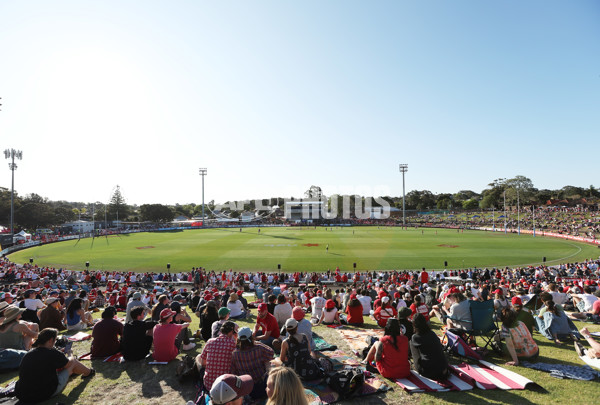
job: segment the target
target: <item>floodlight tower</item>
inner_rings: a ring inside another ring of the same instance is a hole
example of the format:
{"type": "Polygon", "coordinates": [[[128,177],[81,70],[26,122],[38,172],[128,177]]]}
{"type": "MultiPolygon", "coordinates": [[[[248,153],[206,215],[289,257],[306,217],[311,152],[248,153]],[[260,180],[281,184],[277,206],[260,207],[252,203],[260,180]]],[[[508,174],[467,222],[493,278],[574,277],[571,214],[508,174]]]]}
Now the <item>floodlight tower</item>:
{"type": "Polygon", "coordinates": [[[11,235],[14,235],[14,173],[17,168],[17,166],[15,162],[15,158],[22,161],[22,152],[11,148],[4,151],[5,157],[7,159],[11,159],[11,162],[9,163],[9,167],[12,172],[11,195],[11,210],[10,225],[10,229],[11,235]]]}
{"type": "Polygon", "coordinates": [[[407,172],[408,168],[408,164],[399,164],[399,169],[402,174],[403,182],[403,201],[402,205],[403,213],[403,227],[405,227],[405,173],[407,172]]]}
{"type": "Polygon", "coordinates": [[[207,168],[200,168],[199,171],[199,173],[202,177],[202,226],[204,229],[205,223],[204,225],[205,219],[205,215],[204,192],[204,178],[206,174],[207,176],[207,168]]]}

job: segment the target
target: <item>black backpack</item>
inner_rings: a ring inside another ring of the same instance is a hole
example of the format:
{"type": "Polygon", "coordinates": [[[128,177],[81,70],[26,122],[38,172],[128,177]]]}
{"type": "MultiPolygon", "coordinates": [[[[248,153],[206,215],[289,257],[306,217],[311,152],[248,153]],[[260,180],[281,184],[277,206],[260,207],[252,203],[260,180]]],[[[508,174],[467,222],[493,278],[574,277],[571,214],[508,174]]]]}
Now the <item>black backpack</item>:
{"type": "Polygon", "coordinates": [[[365,381],[365,377],[362,369],[347,366],[346,368],[336,372],[325,378],[325,381],[331,389],[332,389],[340,395],[340,400],[348,398],[357,392],[361,391],[365,381]]]}

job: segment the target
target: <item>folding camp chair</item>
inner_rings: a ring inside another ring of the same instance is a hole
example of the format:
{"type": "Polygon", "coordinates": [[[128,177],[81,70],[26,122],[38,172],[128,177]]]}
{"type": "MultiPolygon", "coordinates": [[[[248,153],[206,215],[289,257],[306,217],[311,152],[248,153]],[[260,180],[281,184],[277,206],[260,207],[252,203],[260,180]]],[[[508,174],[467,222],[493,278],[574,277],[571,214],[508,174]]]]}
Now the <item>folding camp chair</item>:
{"type": "Polygon", "coordinates": [[[499,350],[498,346],[494,341],[494,336],[498,330],[498,328],[494,320],[495,309],[493,300],[479,301],[470,300],[469,303],[472,320],[471,328],[465,330],[465,335],[469,338],[480,337],[485,342],[484,349],[490,348],[497,351],[499,350]]]}

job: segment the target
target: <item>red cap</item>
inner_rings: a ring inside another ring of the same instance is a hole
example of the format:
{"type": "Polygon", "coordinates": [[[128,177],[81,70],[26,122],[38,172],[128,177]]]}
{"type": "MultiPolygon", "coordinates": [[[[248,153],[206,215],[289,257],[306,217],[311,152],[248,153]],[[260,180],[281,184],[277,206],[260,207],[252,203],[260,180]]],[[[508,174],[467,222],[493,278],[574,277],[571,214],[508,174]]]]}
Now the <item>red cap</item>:
{"type": "Polygon", "coordinates": [[[204,299],[207,301],[209,301],[213,299],[213,296],[210,294],[206,294],[208,295],[205,295],[204,299]]]}
{"type": "Polygon", "coordinates": [[[355,294],[351,294],[350,297],[351,300],[356,299],[357,299],[357,295],[355,294]]]}
{"type": "Polygon", "coordinates": [[[326,301],[326,308],[331,309],[335,307],[335,302],[332,300],[330,299],[326,301]]]}
{"type": "Polygon", "coordinates": [[[318,294],[322,294],[322,290],[318,290],[317,293],[318,294]]]}
{"type": "Polygon", "coordinates": [[[237,293],[238,296],[241,297],[243,293],[243,291],[242,290],[238,290],[237,293]]]}
{"type": "Polygon", "coordinates": [[[401,294],[399,292],[395,292],[394,294],[394,298],[401,298],[401,294]]]}
{"type": "Polygon", "coordinates": [[[496,289],[494,292],[494,294],[503,294],[503,290],[501,289],[496,289]]]}
{"type": "Polygon", "coordinates": [[[513,306],[517,305],[519,306],[523,306],[522,301],[520,297],[515,296],[514,298],[513,296],[511,301],[513,306]]]}
{"type": "Polygon", "coordinates": [[[260,303],[258,307],[258,311],[266,311],[268,308],[267,304],[265,303],[260,303]]]}
{"type": "Polygon", "coordinates": [[[167,319],[167,318],[176,314],[175,312],[168,308],[166,308],[162,310],[160,314],[160,319],[162,320],[167,319]]]}
{"type": "Polygon", "coordinates": [[[292,315],[295,320],[299,322],[305,317],[305,312],[300,306],[296,306],[293,310],[292,315]]]}
{"type": "Polygon", "coordinates": [[[378,296],[380,298],[381,298],[387,295],[385,291],[381,290],[383,291],[379,291],[378,296]]]}

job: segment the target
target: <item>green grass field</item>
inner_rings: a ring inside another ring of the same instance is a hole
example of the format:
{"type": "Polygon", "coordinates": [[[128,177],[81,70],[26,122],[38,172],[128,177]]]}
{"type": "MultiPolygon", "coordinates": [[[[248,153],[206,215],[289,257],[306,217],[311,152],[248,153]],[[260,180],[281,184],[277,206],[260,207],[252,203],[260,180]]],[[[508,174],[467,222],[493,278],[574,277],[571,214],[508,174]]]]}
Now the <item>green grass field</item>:
{"type": "Polygon", "coordinates": [[[180,232],[144,233],[68,241],[31,248],[10,255],[10,260],[22,264],[33,258],[36,264],[78,270],[85,268],[85,262],[89,260],[91,269],[107,270],[152,271],[157,272],[166,271],[166,264],[171,262],[171,271],[186,271],[199,266],[212,270],[233,269],[237,271],[274,271],[280,263],[283,271],[323,271],[338,266],[343,270],[351,270],[356,262],[358,270],[426,269],[443,269],[446,260],[449,268],[514,266],[542,263],[542,258],[546,256],[548,265],[576,261],[598,256],[598,249],[594,246],[546,237],[474,231],[459,232],[445,229],[404,229],[393,227],[353,227],[346,228],[267,228],[247,228],[222,229],[188,230],[180,232]]]}

